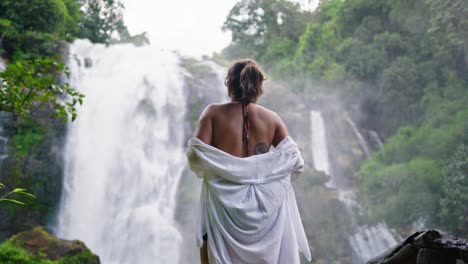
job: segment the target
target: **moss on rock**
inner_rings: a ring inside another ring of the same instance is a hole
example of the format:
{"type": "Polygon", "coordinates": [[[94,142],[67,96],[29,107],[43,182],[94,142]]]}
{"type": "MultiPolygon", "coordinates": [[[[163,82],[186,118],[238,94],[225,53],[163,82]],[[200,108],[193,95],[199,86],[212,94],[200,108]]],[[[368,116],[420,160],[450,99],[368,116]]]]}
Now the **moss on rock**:
{"type": "Polygon", "coordinates": [[[100,264],[99,257],[90,251],[83,242],[76,240],[65,240],[57,238],[46,231],[43,227],[37,226],[30,230],[19,233],[13,236],[1,245],[0,243],[0,263],[10,264],[66,264],[100,264]]]}

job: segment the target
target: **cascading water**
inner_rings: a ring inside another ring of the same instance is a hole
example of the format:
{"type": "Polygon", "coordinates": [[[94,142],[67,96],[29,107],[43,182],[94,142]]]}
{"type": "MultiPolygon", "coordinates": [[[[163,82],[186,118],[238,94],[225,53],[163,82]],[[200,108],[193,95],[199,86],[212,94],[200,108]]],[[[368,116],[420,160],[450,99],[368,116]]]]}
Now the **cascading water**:
{"type": "Polygon", "coordinates": [[[368,133],[371,140],[372,140],[374,144],[378,146],[378,151],[383,150],[383,144],[377,132],[370,129],[368,133]]]}
{"type": "Polygon", "coordinates": [[[371,153],[368,145],[367,142],[359,131],[354,123],[351,119],[346,113],[345,115],[346,121],[349,123],[353,130],[357,138],[360,145],[364,151],[367,158],[371,156],[371,153]]]}
{"type": "MultiPolygon", "coordinates": [[[[327,187],[333,187],[336,192],[338,200],[344,204],[351,219],[350,234],[348,237],[348,241],[353,252],[353,263],[359,264],[364,263],[369,259],[381,253],[391,247],[397,244],[398,241],[402,239],[396,232],[389,228],[383,222],[373,226],[361,225],[360,227],[357,223],[357,218],[364,210],[356,200],[356,192],[352,189],[346,189],[336,184],[335,178],[332,171],[330,174],[330,163],[328,155],[328,147],[326,139],[326,124],[320,112],[316,111],[311,111],[311,137],[313,157],[315,169],[326,172],[330,177],[330,181],[327,183],[327,187]]],[[[366,155],[370,156],[370,152],[367,143],[350,118],[346,114],[344,119],[349,123],[361,146],[364,150],[366,155]]]]}
{"type": "Polygon", "coordinates": [[[6,69],[6,64],[3,59],[3,58],[0,57],[0,71],[2,71],[6,69]]]}
{"type": "Polygon", "coordinates": [[[56,229],[57,236],[82,240],[99,256],[103,264],[116,263],[177,263],[181,238],[174,221],[175,195],[178,182],[185,163],[183,146],[184,130],[185,98],[183,91],[183,80],[178,58],[175,54],[158,50],[149,46],[137,48],[131,45],[117,45],[109,47],[91,44],[87,41],[77,40],[70,48],[70,66],[72,73],[71,84],[86,96],[84,106],[78,110],[78,119],[69,125],[66,146],[64,189],[56,229]]]}
{"type": "MultiPolygon", "coordinates": [[[[0,166],[1,166],[3,162],[8,156],[7,148],[8,144],[8,139],[5,132],[4,126],[4,122],[5,120],[10,118],[10,116],[5,113],[0,112],[0,166]]],[[[2,71],[6,69],[6,65],[3,59],[0,56],[0,71],[2,71]]]]}
{"type": "Polygon", "coordinates": [[[376,225],[372,226],[368,226],[366,225],[358,227],[358,230],[349,238],[350,244],[352,248],[358,263],[364,263],[368,260],[383,252],[396,245],[402,238],[396,232],[389,228],[386,224],[381,222],[376,225]]]}
{"type": "Polygon", "coordinates": [[[0,112],[0,167],[6,158],[8,158],[8,153],[7,149],[8,143],[8,139],[5,132],[4,125],[3,123],[4,119],[8,118],[9,117],[0,112]]]}
{"type": "MultiPolygon", "coordinates": [[[[330,175],[330,167],[328,153],[326,137],[325,126],[323,118],[321,113],[317,111],[311,110],[310,115],[311,133],[312,155],[314,167],[316,170],[321,171],[327,175],[331,176],[330,175]]],[[[330,179],[327,183],[327,186],[332,188],[336,187],[334,178],[330,177],[330,179]]]]}

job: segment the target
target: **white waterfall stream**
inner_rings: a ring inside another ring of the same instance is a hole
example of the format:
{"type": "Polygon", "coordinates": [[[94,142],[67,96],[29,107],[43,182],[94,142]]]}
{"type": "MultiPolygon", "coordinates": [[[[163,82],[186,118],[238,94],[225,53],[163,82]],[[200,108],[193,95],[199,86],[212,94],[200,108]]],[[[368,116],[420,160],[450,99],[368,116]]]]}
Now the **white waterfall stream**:
{"type": "MultiPolygon", "coordinates": [[[[352,231],[348,237],[348,241],[352,250],[353,259],[353,263],[359,264],[364,263],[369,259],[396,245],[398,241],[402,239],[395,231],[391,229],[383,222],[373,226],[364,225],[360,226],[356,224],[358,215],[362,213],[362,206],[356,201],[354,189],[344,189],[336,184],[335,176],[330,170],[330,164],[333,160],[329,161],[328,147],[326,139],[326,122],[319,111],[311,111],[311,138],[314,166],[316,170],[325,171],[330,177],[330,181],[327,183],[327,187],[333,187],[337,193],[337,198],[346,206],[352,224],[348,229],[352,231]]],[[[350,118],[345,114],[345,118],[350,125],[360,144],[368,157],[371,154],[367,143],[350,118]]]]}
{"type": "Polygon", "coordinates": [[[367,158],[371,156],[371,152],[368,145],[366,141],[362,135],[359,131],[354,123],[351,119],[346,113],[345,115],[346,121],[349,123],[353,130],[357,138],[360,145],[364,151],[367,158]]]}
{"type": "MultiPolygon", "coordinates": [[[[321,171],[325,174],[330,176],[330,167],[328,154],[325,125],[323,118],[321,113],[317,111],[312,110],[310,113],[311,135],[312,153],[313,163],[316,170],[321,171]]],[[[336,188],[335,180],[332,176],[327,183],[327,186],[331,188],[336,188]]]]}
{"type": "Polygon", "coordinates": [[[3,122],[3,121],[8,117],[1,114],[3,113],[0,113],[0,166],[1,166],[3,161],[7,158],[8,158],[8,153],[7,149],[8,145],[8,139],[5,134],[3,122]]]}
{"type": "Polygon", "coordinates": [[[183,80],[178,58],[175,54],[158,50],[149,46],[137,48],[131,45],[117,45],[108,47],[92,44],[84,40],[78,40],[71,46],[69,66],[72,72],[72,85],[86,96],[84,106],[79,109],[77,120],[69,125],[66,146],[64,187],[56,232],[59,237],[82,240],[99,256],[103,264],[124,263],[178,263],[179,249],[181,238],[174,221],[175,195],[178,182],[185,163],[183,146],[184,130],[185,98],[183,91],[183,80]]]}
{"type": "MultiPolygon", "coordinates": [[[[4,113],[0,112],[0,166],[5,159],[8,158],[7,145],[8,147],[8,139],[5,134],[4,127],[4,121],[10,117],[4,113]]],[[[3,58],[0,57],[0,71],[2,71],[6,69],[6,65],[3,59],[3,58]]]]}
{"type": "Polygon", "coordinates": [[[0,71],[2,71],[6,69],[6,64],[3,58],[0,57],[0,71]]]}
{"type": "Polygon", "coordinates": [[[378,146],[378,151],[383,150],[383,144],[377,132],[372,130],[368,130],[370,131],[368,132],[371,140],[378,146]]]}
{"type": "Polygon", "coordinates": [[[383,221],[373,226],[368,226],[366,225],[358,227],[357,231],[353,235],[349,237],[350,244],[353,250],[357,263],[364,263],[371,258],[389,249],[397,244],[403,238],[394,231],[387,226],[383,221]]]}

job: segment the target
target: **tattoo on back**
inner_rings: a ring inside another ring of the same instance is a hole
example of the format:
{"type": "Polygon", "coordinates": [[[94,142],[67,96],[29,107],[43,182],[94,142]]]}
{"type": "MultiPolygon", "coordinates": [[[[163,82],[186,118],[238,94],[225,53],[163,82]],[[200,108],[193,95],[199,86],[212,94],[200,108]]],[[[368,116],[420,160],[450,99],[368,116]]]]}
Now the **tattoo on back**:
{"type": "Polygon", "coordinates": [[[264,143],[259,143],[255,145],[254,150],[254,155],[260,154],[268,152],[268,149],[266,144],[264,143]]]}

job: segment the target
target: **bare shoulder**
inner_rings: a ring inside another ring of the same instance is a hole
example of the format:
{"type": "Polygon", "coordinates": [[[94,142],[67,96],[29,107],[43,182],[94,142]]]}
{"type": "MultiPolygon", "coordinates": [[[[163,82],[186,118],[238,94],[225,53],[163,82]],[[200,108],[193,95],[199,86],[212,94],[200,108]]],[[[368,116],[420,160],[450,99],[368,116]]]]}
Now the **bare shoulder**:
{"type": "Polygon", "coordinates": [[[283,124],[283,122],[279,115],[276,112],[265,107],[260,105],[257,105],[258,112],[261,117],[262,115],[262,118],[269,120],[269,121],[274,123],[275,125],[279,125],[283,124]]]}
{"type": "Polygon", "coordinates": [[[222,104],[216,103],[211,103],[206,106],[201,114],[200,119],[211,118],[218,112],[222,104]]]}
{"type": "Polygon", "coordinates": [[[288,132],[286,127],[280,116],[275,112],[264,107],[258,105],[259,115],[264,119],[266,119],[273,123],[275,132],[273,138],[272,143],[275,148],[287,135],[288,137],[288,132]]]}
{"type": "Polygon", "coordinates": [[[215,115],[217,106],[216,104],[210,104],[205,107],[205,108],[201,114],[198,121],[196,131],[195,129],[194,137],[198,138],[204,142],[205,143],[211,145],[212,141],[212,131],[214,115],[215,115]]]}

